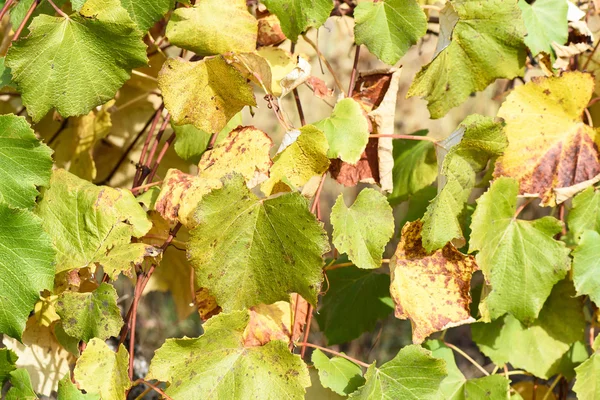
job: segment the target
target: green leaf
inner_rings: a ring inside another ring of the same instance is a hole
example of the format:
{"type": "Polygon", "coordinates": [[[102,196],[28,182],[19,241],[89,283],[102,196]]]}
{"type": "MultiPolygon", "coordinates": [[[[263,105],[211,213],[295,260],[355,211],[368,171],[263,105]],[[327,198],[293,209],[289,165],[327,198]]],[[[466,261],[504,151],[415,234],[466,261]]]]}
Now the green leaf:
{"type": "Polygon", "coordinates": [[[479,323],[472,325],[472,335],[480,350],[494,362],[499,365],[510,363],[514,368],[523,369],[543,379],[549,379],[552,375],[556,374],[561,366],[562,358],[569,350],[571,345],[577,341],[583,339],[585,324],[582,298],[574,298],[575,294],[571,281],[565,280],[556,285],[540,313],[538,319],[528,326],[523,324],[511,315],[507,315],[490,323],[479,323]]]}
{"type": "Polygon", "coordinates": [[[525,31],[520,9],[515,1],[489,0],[482,2],[474,2],[470,0],[455,0],[447,3],[440,15],[440,36],[434,59],[417,74],[406,96],[423,96],[428,102],[428,107],[432,118],[441,118],[452,108],[462,103],[471,93],[483,90],[498,78],[510,79],[523,75],[526,55],[523,39],[525,31]]]}
{"type": "Polygon", "coordinates": [[[433,357],[429,351],[417,345],[410,345],[401,349],[395,358],[378,368],[373,364],[369,367],[365,376],[366,384],[350,396],[350,398],[365,399],[413,399],[424,400],[428,399],[437,400],[440,385],[447,374],[444,360],[433,357]]]}
{"type": "Polygon", "coordinates": [[[9,390],[6,395],[6,400],[37,400],[38,398],[35,392],[34,392],[29,374],[27,370],[23,368],[20,368],[15,370],[10,373],[11,378],[10,381],[12,386],[9,390]]]}
{"type": "Polygon", "coordinates": [[[471,226],[472,231],[469,252],[478,251],[477,262],[492,290],[485,300],[490,319],[496,319],[508,312],[524,323],[532,322],[537,316],[555,284],[565,276],[570,266],[569,251],[562,242],[554,240],[553,236],[560,232],[562,228],[561,222],[549,216],[532,221],[517,220],[515,216],[519,186],[517,181],[510,178],[497,178],[486,193],[478,199],[471,226]]]}
{"type": "Polygon", "coordinates": [[[588,187],[588,188],[573,198],[572,205],[573,206],[568,215],[568,221],[569,233],[572,234],[577,241],[585,230],[593,230],[600,233],[600,191],[596,191],[594,187],[588,187]]]}
{"type": "Polygon", "coordinates": [[[330,359],[321,351],[317,349],[312,354],[311,360],[318,371],[320,380],[323,387],[328,388],[341,395],[349,395],[359,387],[363,385],[365,381],[362,375],[362,371],[361,367],[346,359],[341,357],[334,357],[330,359]]]}
{"type": "Polygon", "coordinates": [[[311,178],[321,175],[326,172],[330,164],[327,154],[328,146],[327,140],[325,136],[322,132],[312,125],[305,125],[297,131],[299,135],[294,142],[289,145],[282,151],[273,158],[273,165],[270,170],[270,178],[261,185],[261,191],[266,195],[270,195],[275,192],[284,191],[291,189],[295,189],[307,183],[311,178]]]}
{"type": "Polygon", "coordinates": [[[432,352],[432,356],[444,360],[446,364],[448,375],[441,383],[440,390],[446,400],[488,399],[495,400],[506,400],[510,390],[510,381],[502,375],[493,375],[480,378],[472,379],[467,380],[456,364],[452,350],[439,340],[432,340],[425,343],[424,347],[428,349],[432,352]]]}
{"type": "Polygon", "coordinates": [[[525,43],[531,51],[534,57],[543,52],[549,55],[553,55],[552,43],[555,42],[560,45],[566,44],[568,37],[568,21],[567,17],[568,3],[562,0],[537,0],[531,4],[524,0],[519,0],[518,5],[522,12],[522,16],[527,32],[525,39],[525,43]]]}
{"type": "Polygon", "coordinates": [[[12,115],[0,115],[0,202],[3,201],[14,207],[25,208],[32,208],[39,193],[36,186],[47,186],[49,182],[52,168],[52,150],[38,140],[25,118],[12,115]]]}
{"type": "Polygon", "coordinates": [[[359,161],[369,139],[369,124],[364,112],[359,103],[351,98],[346,98],[341,100],[336,104],[330,117],[315,123],[314,126],[324,132],[329,145],[328,158],[339,158],[343,161],[353,164],[359,161]]]}
{"type": "MultiPolygon", "coordinates": [[[[38,206],[37,213],[43,220],[43,226],[50,235],[57,250],[56,263],[56,273],[90,266],[100,261],[115,248],[128,247],[132,236],[138,238],[147,233],[151,226],[146,214],[129,190],[119,189],[95,185],[60,169],[53,172],[50,184],[38,206]]],[[[130,264],[130,258],[121,259],[121,264],[127,268],[130,264]]],[[[111,264],[119,261],[114,259],[111,264]]]]}
{"type": "Polygon", "coordinates": [[[147,64],[146,49],[140,32],[125,10],[120,7],[118,0],[89,0],[82,9],[80,14],[76,13],[67,18],[60,18],[43,15],[36,17],[29,26],[31,33],[13,44],[6,57],[6,66],[11,69],[13,79],[22,95],[22,100],[34,122],[40,121],[44,115],[54,107],[64,117],[87,114],[93,107],[104,103],[113,98],[117,91],[130,76],[130,70],[147,64]]]}
{"type": "Polygon", "coordinates": [[[95,393],[99,394],[102,400],[122,400],[125,396],[126,391],[130,388],[132,384],[128,378],[129,355],[125,347],[121,344],[116,352],[111,349],[102,339],[95,338],[90,341],[80,357],[77,360],[74,372],[74,376],[79,385],[79,387],[89,393],[95,393]]]}
{"type": "Polygon", "coordinates": [[[392,211],[384,195],[373,189],[367,188],[360,192],[352,206],[348,208],[345,204],[343,194],[339,195],[331,213],[330,219],[333,226],[333,242],[339,253],[346,253],[348,257],[357,267],[367,269],[375,269],[381,267],[382,257],[386,245],[394,234],[394,219],[392,211]]]}
{"type": "Polygon", "coordinates": [[[182,7],[175,10],[171,17],[167,26],[166,35],[173,45],[192,51],[200,56],[207,56],[232,52],[241,53],[254,51],[256,47],[258,22],[248,11],[245,0],[231,0],[227,1],[215,0],[200,0],[191,8],[182,7]]]}
{"type": "Polygon", "coordinates": [[[333,0],[264,0],[263,2],[270,12],[277,16],[281,24],[281,28],[286,37],[293,42],[297,42],[298,36],[310,28],[319,28],[326,21],[334,7],[333,0]]]}
{"type": "Polygon", "coordinates": [[[580,340],[571,345],[570,349],[563,356],[561,360],[560,364],[557,368],[557,372],[563,375],[566,379],[570,381],[574,379],[576,374],[575,372],[575,368],[588,359],[589,355],[588,353],[587,346],[584,341],[580,340]]]}
{"type": "Polygon", "coordinates": [[[5,348],[0,349],[0,385],[3,385],[10,376],[10,373],[16,369],[15,363],[16,363],[18,357],[13,351],[5,348]]]}
{"type": "Polygon", "coordinates": [[[13,82],[12,81],[12,76],[10,68],[6,67],[5,64],[5,57],[0,57],[0,89],[2,89],[6,87],[16,88],[13,82]]]}
{"type": "Polygon", "coordinates": [[[0,202],[0,277],[0,308],[3,312],[0,318],[0,332],[20,340],[28,317],[39,297],[40,291],[53,288],[54,270],[54,257],[55,253],[50,238],[44,231],[41,219],[27,210],[10,208],[6,203],[0,202]]]}
{"type": "Polygon", "coordinates": [[[87,393],[87,394],[82,393],[71,381],[70,374],[66,374],[64,378],[59,381],[58,390],[58,400],[99,400],[100,398],[98,394],[87,393]]]}
{"type": "Polygon", "coordinates": [[[169,59],[163,66],[159,74],[158,80],[159,86],[164,98],[165,105],[171,114],[176,125],[192,124],[197,128],[209,133],[215,133],[221,131],[233,117],[247,105],[256,107],[256,102],[251,88],[244,77],[233,67],[227,64],[222,56],[195,62],[185,61],[181,59],[169,59]]]}
{"type": "Polygon", "coordinates": [[[361,270],[355,267],[345,267],[327,271],[329,286],[327,293],[322,299],[320,309],[316,316],[320,329],[326,335],[329,346],[350,341],[358,337],[364,332],[373,330],[378,320],[386,318],[395,309],[389,292],[390,278],[388,274],[380,274],[370,271],[361,270]]]}
{"type": "Polygon", "coordinates": [[[121,4],[128,12],[131,18],[137,25],[141,31],[145,32],[147,31],[170,10],[175,6],[175,0],[146,0],[142,1],[136,0],[120,0],[121,4]]]}
{"type": "Polygon", "coordinates": [[[354,15],[356,24],[354,30],[356,45],[363,44],[376,56],[382,61],[391,65],[397,63],[400,59],[427,31],[427,17],[416,0],[384,0],[376,2],[360,2],[354,10],[354,15]]]}
{"type": "Polygon", "coordinates": [[[119,307],[117,305],[117,292],[113,286],[107,283],[103,283],[92,292],[84,293],[80,293],[67,291],[60,294],[56,306],[56,312],[60,316],[63,323],[63,330],[70,336],[82,340],[87,343],[93,338],[97,338],[105,340],[112,336],[118,336],[123,323],[119,307]]]}
{"type": "MultiPolygon", "coordinates": [[[[415,194],[431,185],[437,177],[438,173],[438,168],[434,145],[432,142],[426,141],[397,139],[393,141],[393,150],[394,166],[392,171],[393,179],[393,190],[389,195],[388,199],[392,205],[398,204],[408,199],[415,194]]],[[[426,129],[415,133],[414,136],[426,136],[428,132],[426,129]]]]}
{"type": "Polygon", "coordinates": [[[199,287],[206,287],[225,311],[248,308],[261,303],[270,304],[280,300],[288,300],[290,292],[298,293],[315,306],[323,277],[321,269],[323,264],[322,255],[330,250],[327,236],[321,225],[309,211],[307,200],[297,193],[284,194],[278,197],[261,200],[249,191],[242,177],[236,174],[231,180],[224,182],[224,187],[203,196],[195,214],[198,224],[190,233],[191,237],[188,247],[188,254],[195,270],[196,281],[199,287]]]}
{"type": "Polygon", "coordinates": [[[600,358],[599,353],[594,353],[591,357],[575,369],[576,373],[576,378],[573,390],[577,395],[577,398],[581,400],[597,400],[600,396],[600,358]]]}
{"type": "Polygon", "coordinates": [[[600,235],[597,231],[587,230],[581,236],[579,244],[573,252],[573,280],[578,296],[584,295],[588,295],[595,304],[600,304],[600,235]]]}
{"type": "Polygon", "coordinates": [[[439,144],[443,146],[452,146],[444,157],[438,156],[438,163],[442,164],[441,172],[438,184],[440,188],[437,196],[429,205],[423,219],[423,246],[429,252],[441,248],[454,239],[460,239],[464,237],[461,226],[460,216],[475,184],[477,174],[486,168],[490,159],[501,154],[506,147],[507,142],[503,132],[502,123],[491,118],[475,115],[471,115],[464,120],[456,131],[448,138],[439,144]]]}
{"type": "MultiPolygon", "coordinates": [[[[202,130],[198,129],[193,125],[171,125],[176,134],[176,140],[174,146],[175,151],[179,157],[186,161],[197,165],[202,155],[206,150],[211,138],[211,134],[202,130]]],[[[218,134],[216,144],[218,144],[226,138],[231,131],[242,124],[242,117],[240,112],[232,118],[218,134]]]]}
{"type": "Polygon", "coordinates": [[[155,352],[146,379],[155,379],[171,383],[165,393],[176,399],[197,399],[199,394],[212,395],[209,397],[236,400],[244,400],[249,398],[274,399],[304,399],[305,388],[310,385],[308,370],[298,355],[291,354],[285,341],[272,341],[263,346],[251,347],[244,347],[244,333],[250,317],[247,311],[241,311],[228,314],[220,314],[207,321],[204,325],[204,334],[198,338],[168,339],[162,347],[155,352]]]}

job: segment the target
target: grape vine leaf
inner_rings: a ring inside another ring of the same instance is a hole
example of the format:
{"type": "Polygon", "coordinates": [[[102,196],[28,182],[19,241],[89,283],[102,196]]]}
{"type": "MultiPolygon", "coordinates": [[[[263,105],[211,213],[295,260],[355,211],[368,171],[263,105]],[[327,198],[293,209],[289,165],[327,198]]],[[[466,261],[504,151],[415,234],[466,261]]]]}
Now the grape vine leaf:
{"type": "MultiPolygon", "coordinates": [[[[301,304],[299,304],[297,317],[293,317],[296,310],[296,303],[298,296],[291,295],[290,302],[284,301],[279,301],[272,304],[260,304],[249,309],[250,318],[243,335],[243,342],[246,347],[260,346],[264,345],[273,340],[281,340],[290,343],[292,338],[292,325],[295,320],[301,319],[306,320],[306,312],[302,317],[301,312],[301,304]]],[[[292,340],[294,341],[300,337],[296,337],[292,340]]],[[[308,305],[304,300],[303,305],[308,305]]]]}
{"type": "Polygon", "coordinates": [[[243,335],[250,318],[247,311],[239,311],[228,314],[221,314],[210,319],[204,325],[204,334],[198,338],[168,339],[162,347],[155,352],[146,379],[155,379],[171,383],[165,393],[174,398],[195,398],[200,393],[212,393],[214,397],[236,400],[251,398],[274,398],[304,399],[305,388],[310,385],[308,370],[298,355],[291,354],[285,342],[275,340],[259,347],[244,347],[243,335]]]}
{"type": "Polygon", "coordinates": [[[494,176],[508,176],[517,179],[520,185],[519,193],[541,197],[543,205],[556,206],[556,189],[570,187],[589,180],[600,174],[600,156],[598,148],[600,137],[596,129],[583,123],[582,114],[592,95],[594,88],[594,78],[589,74],[578,72],[567,72],[558,77],[545,77],[535,78],[530,82],[517,88],[510,93],[498,112],[498,116],[504,119],[506,123],[505,130],[509,144],[503,156],[497,160],[494,176]]]}
{"type": "Polygon", "coordinates": [[[204,179],[219,179],[229,174],[237,173],[243,176],[250,189],[268,178],[269,170],[272,164],[269,153],[273,143],[269,136],[264,132],[252,126],[240,126],[230,132],[228,136],[211,150],[204,153],[198,165],[198,176],[204,179]]]}
{"type": "Polygon", "coordinates": [[[221,131],[233,117],[247,105],[256,107],[256,102],[251,88],[240,73],[226,62],[222,56],[195,62],[186,61],[182,59],[170,59],[166,61],[158,76],[159,87],[163,95],[166,108],[171,114],[176,125],[192,124],[197,128],[210,133],[215,133],[221,131]]]}
{"type": "Polygon", "coordinates": [[[177,8],[172,14],[166,29],[166,36],[173,45],[192,51],[200,56],[207,56],[232,52],[250,52],[256,49],[258,22],[248,11],[245,0],[232,0],[228,1],[214,0],[200,0],[192,7],[185,7],[177,8]]]}
{"type": "Polygon", "coordinates": [[[74,13],[68,18],[58,18],[47,15],[41,15],[35,18],[29,26],[31,33],[15,42],[10,49],[6,57],[6,66],[11,69],[13,81],[22,95],[22,100],[34,122],[40,121],[44,115],[54,107],[63,117],[87,114],[94,107],[110,100],[129,77],[131,69],[147,65],[146,47],[142,40],[142,34],[129,16],[126,10],[121,7],[118,0],[89,0],[79,13],[74,13]]]}
{"type": "Polygon", "coordinates": [[[336,356],[330,359],[321,350],[317,349],[312,353],[311,360],[315,368],[318,370],[320,381],[323,387],[331,389],[334,392],[343,396],[349,395],[365,383],[365,380],[362,375],[362,370],[360,366],[344,358],[336,356]]]}
{"type": "Polygon", "coordinates": [[[18,358],[15,363],[17,367],[26,369],[31,377],[32,386],[35,391],[46,396],[51,396],[52,392],[57,390],[59,380],[69,371],[69,365],[73,362],[73,358],[70,353],[63,348],[56,339],[51,328],[41,325],[34,315],[28,319],[28,320],[20,342],[15,339],[9,338],[5,336],[2,341],[5,346],[16,354],[18,358]]]}
{"type": "Polygon", "coordinates": [[[3,385],[10,376],[10,373],[16,369],[15,364],[18,358],[16,354],[12,351],[8,349],[4,348],[0,350],[0,384],[3,385]]]}
{"type": "Polygon", "coordinates": [[[81,293],[66,291],[60,294],[56,306],[56,312],[61,318],[64,331],[70,336],[82,340],[87,343],[93,338],[97,338],[105,340],[112,336],[116,337],[119,333],[123,323],[120,310],[117,304],[117,293],[114,287],[107,283],[103,283],[97,288],[93,292],[81,293]]]}
{"type": "Polygon", "coordinates": [[[443,359],[446,363],[448,375],[442,382],[440,387],[440,391],[444,399],[449,400],[485,399],[498,400],[506,400],[510,390],[510,381],[505,377],[499,374],[472,379],[467,379],[456,365],[455,359],[452,350],[439,340],[432,340],[425,343],[424,347],[431,351],[433,357],[443,359]]]}
{"type": "Polygon", "coordinates": [[[538,0],[530,4],[525,0],[519,0],[518,5],[522,12],[522,16],[527,32],[525,42],[534,57],[543,52],[549,55],[553,54],[552,42],[555,42],[560,45],[564,44],[568,38],[568,21],[567,17],[568,3],[562,0],[538,0]]]}
{"type": "Polygon", "coordinates": [[[366,45],[370,52],[382,61],[390,65],[396,64],[412,45],[416,44],[419,39],[424,36],[427,30],[427,17],[416,0],[384,0],[376,2],[362,2],[358,4],[354,11],[355,20],[356,24],[354,28],[355,41],[357,45],[366,45]]]}
{"type": "Polygon", "coordinates": [[[6,394],[6,400],[37,400],[38,398],[32,386],[31,380],[27,370],[22,368],[20,368],[15,370],[10,373],[11,378],[10,381],[12,386],[11,387],[6,394]]]}
{"type": "Polygon", "coordinates": [[[247,308],[261,303],[268,304],[281,300],[287,300],[290,292],[298,293],[315,306],[323,277],[321,269],[323,264],[322,255],[329,250],[328,237],[322,226],[308,210],[307,200],[297,193],[291,193],[263,200],[250,193],[241,175],[235,175],[224,183],[224,187],[213,191],[202,198],[195,213],[198,224],[190,233],[191,237],[188,247],[188,255],[194,268],[198,286],[207,288],[225,311],[247,308]]]}
{"type": "Polygon", "coordinates": [[[595,353],[594,353],[585,361],[582,364],[575,368],[576,374],[575,384],[573,387],[573,391],[577,394],[577,398],[581,400],[593,400],[600,397],[600,358],[597,347],[595,353]]]}
{"type": "Polygon", "coordinates": [[[4,311],[0,321],[0,332],[15,338],[20,339],[30,312],[39,298],[40,291],[53,288],[55,251],[49,237],[43,229],[41,219],[25,209],[14,209],[0,201],[0,274],[3,278],[0,282],[0,308],[4,311]]]}
{"type": "Polygon", "coordinates": [[[584,295],[588,295],[593,303],[600,304],[600,235],[597,231],[587,230],[582,234],[578,245],[572,253],[573,261],[572,272],[573,270],[573,280],[578,296],[584,295]]]}
{"type": "Polygon", "coordinates": [[[137,25],[141,31],[145,32],[147,31],[170,10],[175,6],[175,0],[146,0],[142,2],[135,0],[120,0],[121,4],[128,12],[131,18],[137,25]]]}
{"type": "Polygon", "coordinates": [[[411,319],[413,343],[420,344],[431,333],[476,321],[471,317],[469,306],[471,302],[470,285],[472,275],[478,268],[473,256],[465,256],[450,243],[443,248],[429,254],[423,247],[421,237],[422,225],[421,220],[404,225],[401,235],[401,240],[390,263],[391,279],[390,291],[396,305],[395,312],[396,317],[402,319],[411,319]]]}
{"type": "Polygon", "coordinates": [[[490,159],[502,154],[507,144],[503,129],[502,123],[491,118],[475,115],[471,115],[462,122],[459,127],[445,142],[452,143],[460,136],[462,136],[458,144],[452,146],[444,158],[438,156],[438,163],[442,164],[439,183],[438,194],[428,207],[423,219],[423,246],[429,252],[443,247],[451,240],[464,238],[460,222],[460,216],[472,190],[475,186],[477,174],[486,168],[490,159]]]}
{"type": "MultiPolygon", "coordinates": [[[[146,214],[129,190],[117,189],[95,185],[79,178],[59,168],[53,172],[49,188],[45,191],[36,211],[41,218],[44,228],[50,235],[57,251],[56,260],[56,273],[90,266],[94,263],[98,263],[115,247],[128,246],[132,236],[138,238],[147,233],[151,226],[146,214]]],[[[120,261],[125,267],[131,265],[128,257],[120,261]]],[[[112,263],[119,261],[112,259],[112,263]]]]}
{"type": "Polygon", "coordinates": [[[99,255],[95,260],[97,264],[102,265],[104,271],[111,279],[116,280],[121,272],[132,279],[134,275],[134,266],[142,264],[146,258],[155,258],[161,256],[160,250],[152,246],[141,243],[128,243],[116,245],[111,248],[104,254],[99,255]]]}
{"type": "Polygon", "coordinates": [[[130,388],[132,384],[128,378],[129,355],[124,346],[120,344],[117,352],[113,351],[103,340],[94,337],[87,345],[81,356],[77,360],[74,372],[74,376],[79,387],[89,393],[95,393],[100,395],[101,399],[106,400],[122,400],[125,396],[126,391],[130,388]]]}
{"type": "Polygon", "coordinates": [[[381,267],[383,253],[386,245],[394,234],[394,219],[392,210],[385,197],[374,189],[365,188],[357,196],[352,206],[347,207],[344,201],[343,194],[339,195],[332,209],[330,219],[333,226],[333,242],[337,250],[341,253],[346,253],[351,262],[359,268],[368,269],[376,269],[381,267]]]}
{"type": "MultiPolygon", "coordinates": [[[[397,139],[393,141],[393,152],[394,164],[392,172],[393,180],[393,189],[388,198],[392,205],[399,204],[432,184],[438,176],[438,166],[433,143],[429,141],[409,140],[397,139]]],[[[428,132],[426,129],[413,134],[416,136],[425,136],[428,132]]]]}
{"type": "Polygon", "coordinates": [[[508,312],[521,321],[527,324],[535,319],[555,284],[564,277],[570,266],[569,249],[561,242],[554,240],[553,236],[562,230],[562,222],[549,216],[532,221],[517,220],[515,216],[518,190],[518,182],[510,178],[498,178],[492,184],[489,190],[478,199],[477,206],[472,218],[469,252],[479,251],[476,258],[488,284],[491,285],[492,291],[485,300],[485,305],[491,319],[496,319],[508,312]]]}
{"type": "Polygon", "coordinates": [[[100,400],[100,396],[98,394],[90,393],[83,394],[71,381],[70,377],[70,373],[67,373],[64,378],[59,381],[58,388],[58,400],[100,400]]]}
{"type": "Polygon", "coordinates": [[[452,108],[462,103],[471,93],[483,90],[498,78],[510,79],[523,75],[526,56],[524,41],[525,29],[519,7],[515,1],[491,0],[479,3],[468,0],[455,0],[448,2],[440,14],[441,32],[434,59],[417,74],[406,96],[424,96],[428,103],[428,107],[432,118],[441,118],[452,108]]]}
{"type": "Polygon", "coordinates": [[[577,341],[583,339],[585,324],[582,298],[576,298],[572,283],[568,279],[560,282],[553,288],[552,293],[546,302],[537,319],[528,326],[521,323],[516,318],[509,314],[489,323],[478,323],[471,326],[473,339],[481,351],[498,365],[509,363],[515,368],[523,369],[541,378],[546,379],[557,373],[560,366],[562,357],[568,352],[571,345],[577,341]]]}
{"type": "MultiPolygon", "coordinates": [[[[202,155],[206,150],[209,144],[212,134],[198,129],[193,125],[176,125],[172,124],[172,128],[176,134],[176,140],[174,146],[177,155],[184,160],[194,164],[198,163],[202,155]]],[[[229,120],[225,127],[219,132],[215,144],[219,143],[234,129],[242,124],[242,118],[241,113],[237,113],[233,118],[229,120]]]]}
{"type": "Polygon", "coordinates": [[[569,212],[568,217],[568,221],[569,233],[572,234],[577,241],[585,230],[593,230],[600,233],[600,191],[596,191],[594,187],[589,187],[572,199],[572,208],[569,212]]]}
{"type": "Polygon", "coordinates": [[[329,158],[339,158],[343,161],[354,164],[360,159],[361,155],[365,149],[369,138],[369,124],[363,109],[358,102],[350,98],[344,98],[336,103],[331,116],[315,123],[314,126],[325,134],[329,145],[328,154],[329,158]]]}
{"type": "Polygon", "coordinates": [[[52,166],[52,150],[38,140],[24,117],[12,115],[0,115],[0,202],[6,202],[9,206],[29,209],[33,207],[38,193],[37,186],[45,186],[49,184],[52,166]]]}
{"type": "Polygon", "coordinates": [[[322,298],[319,310],[316,316],[321,332],[325,334],[329,345],[338,344],[350,341],[358,337],[364,332],[373,330],[378,320],[386,318],[393,310],[393,302],[389,294],[390,279],[389,275],[376,273],[372,271],[362,270],[355,267],[345,267],[326,271],[329,283],[329,289],[326,295],[322,298]]]}
{"type": "Polygon", "coordinates": [[[266,195],[282,191],[289,191],[305,184],[313,177],[324,174],[329,167],[330,163],[327,155],[328,147],[327,139],[323,133],[315,127],[311,125],[306,125],[299,129],[296,140],[275,156],[273,160],[273,165],[270,171],[270,178],[261,184],[261,191],[266,195]]]}
{"type": "Polygon", "coordinates": [[[276,15],[281,23],[281,29],[287,38],[293,42],[297,42],[298,36],[310,28],[319,28],[326,21],[334,7],[334,2],[331,0],[265,0],[264,3],[270,12],[276,15]]]}
{"type": "Polygon", "coordinates": [[[366,384],[349,396],[351,398],[361,399],[390,398],[398,399],[411,398],[422,400],[431,399],[438,399],[439,388],[443,379],[447,376],[447,372],[444,360],[433,357],[430,351],[416,345],[410,345],[401,349],[393,359],[379,367],[372,363],[365,374],[366,384]]]}

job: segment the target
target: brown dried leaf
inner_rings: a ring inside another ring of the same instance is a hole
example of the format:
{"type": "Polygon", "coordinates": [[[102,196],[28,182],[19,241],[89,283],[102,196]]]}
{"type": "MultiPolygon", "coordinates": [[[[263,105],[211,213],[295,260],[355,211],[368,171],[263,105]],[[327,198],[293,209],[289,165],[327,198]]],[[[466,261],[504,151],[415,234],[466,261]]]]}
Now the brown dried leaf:
{"type": "Polygon", "coordinates": [[[464,256],[449,242],[445,247],[430,254],[423,248],[421,238],[422,221],[418,220],[407,224],[402,228],[401,240],[390,263],[391,277],[390,292],[396,305],[395,316],[401,319],[410,319],[413,330],[413,342],[418,344],[423,342],[431,333],[457,326],[474,322],[476,321],[470,316],[469,305],[471,301],[470,290],[471,275],[478,269],[474,256],[464,256]]]}
{"type": "Polygon", "coordinates": [[[258,33],[257,42],[258,46],[275,46],[283,42],[286,38],[282,31],[280,22],[277,16],[273,14],[267,13],[268,14],[258,17],[258,33]]]}
{"type": "Polygon", "coordinates": [[[346,186],[355,186],[360,182],[365,183],[374,184],[379,182],[379,173],[377,153],[378,151],[378,138],[371,138],[367,144],[366,148],[358,162],[354,165],[344,162],[339,159],[335,159],[331,160],[331,165],[329,170],[333,178],[338,182],[346,186]]]}
{"type": "Polygon", "coordinates": [[[222,311],[221,307],[217,305],[216,300],[209,292],[207,288],[201,288],[195,292],[195,304],[197,308],[200,318],[205,321],[218,314],[222,311]]]}
{"type": "Polygon", "coordinates": [[[311,76],[307,79],[306,83],[313,92],[315,96],[320,97],[318,98],[324,99],[332,96],[334,92],[333,89],[329,89],[326,84],[323,80],[315,76],[311,76]]]}

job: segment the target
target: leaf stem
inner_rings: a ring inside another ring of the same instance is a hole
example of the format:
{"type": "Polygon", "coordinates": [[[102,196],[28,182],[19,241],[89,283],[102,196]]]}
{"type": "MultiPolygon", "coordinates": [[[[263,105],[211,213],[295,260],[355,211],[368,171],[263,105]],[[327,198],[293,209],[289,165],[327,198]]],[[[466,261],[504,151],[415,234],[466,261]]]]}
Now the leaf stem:
{"type": "Polygon", "coordinates": [[[36,8],[39,4],[41,0],[35,0],[31,5],[21,23],[17,29],[12,39],[13,42],[18,40],[23,30],[24,29],[36,8]]]}
{"type": "MultiPolygon", "coordinates": [[[[312,320],[313,309],[312,305],[308,304],[307,315],[307,317],[305,323],[305,328],[303,342],[304,343],[308,342],[308,338],[310,333],[312,320]]],[[[300,356],[303,360],[305,355],[306,350],[306,346],[303,345],[301,351],[301,352],[300,356]]]]}
{"type": "Polygon", "coordinates": [[[321,346],[306,342],[298,343],[298,345],[300,345],[318,349],[322,351],[327,352],[336,356],[344,358],[354,363],[363,367],[368,368],[370,365],[366,363],[344,354],[321,346]]]}
{"type": "Polygon", "coordinates": [[[12,5],[14,2],[14,0],[7,0],[4,5],[0,11],[0,20],[2,20],[8,10],[12,5]]]}
{"type": "Polygon", "coordinates": [[[308,38],[306,34],[301,35],[307,43],[315,50],[318,56],[323,62],[326,66],[333,78],[338,88],[344,95],[344,97],[348,97],[340,81],[335,73],[333,68],[326,58],[322,54],[314,42],[308,38]]]}
{"type": "Polygon", "coordinates": [[[438,142],[437,140],[431,137],[427,136],[404,135],[398,134],[372,134],[368,136],[370,137],[368,138],[388,138],[399,139],[412,140],[425,141],[429,141],[435,144],[439,143],[438,142]]]}
{"type": "Polygon", "coordinates": [[[357,45],[356,47],[354,61],[350,79],[350,82],[348,92],[348,96],[352,96],[354,89],[357,75],[358,71],[358,66],[360,54],[360,50],[361,46],[357,45]]]}
{"type": "Polygon", "coordinates": [[[551,394],[558,383],[562,377],[562,374],[558,374],[554,380],[551,385],[548,389],[542,400],[548,400],[551,394]]]}
{"type": "Polygon", "coordinates": [[[485,369],[466,353],[462,350],[456,346],[450,343],[446,342],[444,342],[445,345],[453,350],[462,356],[478,369],[485,375],[488,376],[490,375],[485,369]]]}
{"type": "Polygon", "coordinates": [[[59,15],[67,19],[70,19],[68,15],[61,10],[53,1],[54,0],[47,0],[48,2],[54,9],[59,15]]]}
{"type": "Polygon", "coordinates": [[[143,384],[149,387],[156,392],[168,400],[174,400],[169,396],[162,390],[156,386],[143,379],[139,379],[134,382],[134,386],[135,385],[143,384]]]}

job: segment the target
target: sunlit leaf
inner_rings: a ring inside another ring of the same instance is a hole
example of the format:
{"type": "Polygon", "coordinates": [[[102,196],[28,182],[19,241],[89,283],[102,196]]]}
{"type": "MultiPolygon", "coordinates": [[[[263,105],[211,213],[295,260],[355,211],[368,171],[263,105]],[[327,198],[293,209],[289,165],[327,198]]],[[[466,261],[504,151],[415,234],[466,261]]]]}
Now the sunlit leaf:
{"type": "Polygon", "coordinates": [[[281,23],[281,28],[286,37],[296,43],[298,36],[310,28],[319,28],[327,19],[334,6],[333,0],[264,0],[264,3],[269,10],[278,17],[281,23]]]}

